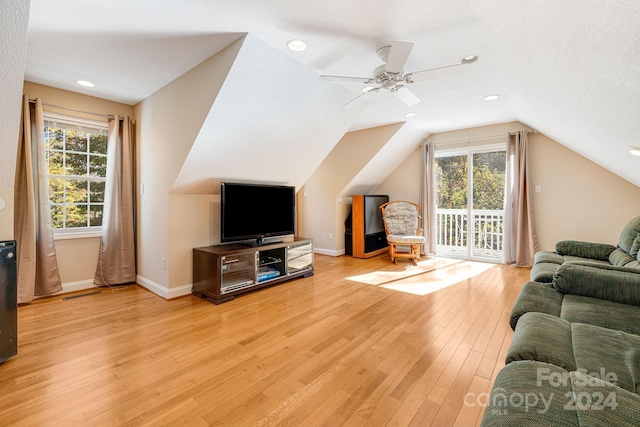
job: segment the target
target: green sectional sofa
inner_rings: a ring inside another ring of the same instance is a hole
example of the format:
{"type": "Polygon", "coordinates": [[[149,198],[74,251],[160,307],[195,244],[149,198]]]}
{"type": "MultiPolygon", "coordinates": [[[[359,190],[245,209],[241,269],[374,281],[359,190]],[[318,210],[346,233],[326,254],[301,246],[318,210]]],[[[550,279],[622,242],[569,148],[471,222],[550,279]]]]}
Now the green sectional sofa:
{"type": "Polygon", "coordinates": [[[594,426],[640,426],[640,276],[637,269],[590,262],[564,262],[557,265],[551,282],[545,283],[530,281],[523,286],[511,311],[510,322],[514,335],[505,360],[506,365],[499,373],[486,403],[482,426],[594,426]]]}
{"type": "Polygon", "coordinates": [[[540,251],[535,254],[531,275],[531,281],[548,283],[552,281],[558,267],[566,263],[593,264],[599,265],[630,268],[640,273],[640,216],[636,216],[622,230],[617,246],[607,244],[566,240],[557,243],[555,252],[547,251],[540,251]]]}

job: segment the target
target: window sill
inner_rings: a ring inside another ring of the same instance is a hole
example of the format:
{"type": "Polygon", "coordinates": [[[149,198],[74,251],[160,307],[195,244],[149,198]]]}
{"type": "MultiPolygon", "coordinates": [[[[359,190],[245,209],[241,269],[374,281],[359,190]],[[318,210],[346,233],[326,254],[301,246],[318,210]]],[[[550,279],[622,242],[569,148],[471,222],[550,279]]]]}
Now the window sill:
{"type": "Polygon", "coordinates": [[[54,230],[53,235],[55,240],[83,239],[86,238],[101,238],[101,229],[92,229],[90,230],[54,230]]]}

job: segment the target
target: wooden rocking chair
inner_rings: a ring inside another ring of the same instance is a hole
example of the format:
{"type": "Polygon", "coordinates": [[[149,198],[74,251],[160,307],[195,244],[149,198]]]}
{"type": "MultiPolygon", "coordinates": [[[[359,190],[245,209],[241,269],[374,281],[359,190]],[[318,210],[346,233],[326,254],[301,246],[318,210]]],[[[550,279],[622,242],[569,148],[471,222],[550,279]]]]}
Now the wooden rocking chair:
{"type": "Polygon", "coordinates": [[[391,261],[397,264],[397,258],[409,258],[415,263],[420,259],[421,247],[426,240],[422,234],[422,230],[419,226],[419,220],[420,216],[418,212],[419,206],[413,202],[405,201],[391,201],[380,206],[382,214],[391,261]],[[409,247],[410,251],[402,250],[398,250],[398,247],[409,247]]]}

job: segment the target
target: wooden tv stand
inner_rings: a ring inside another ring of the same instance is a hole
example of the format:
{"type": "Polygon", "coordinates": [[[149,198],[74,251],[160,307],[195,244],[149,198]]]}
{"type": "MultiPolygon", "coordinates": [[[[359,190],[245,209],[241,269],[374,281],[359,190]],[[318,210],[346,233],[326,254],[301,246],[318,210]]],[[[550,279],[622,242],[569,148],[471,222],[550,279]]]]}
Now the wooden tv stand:
{"type": "Polygon", "coordinates": [[[307,277],[314,274],[313,253],[313,239],[301,238],[296,238],[292,241],[252,246],[240,244],[208,246],[193,249],[193,283],[192,294],[218,304],[232,300],[238,295],[264,287],[301,277],[307,277]]]}

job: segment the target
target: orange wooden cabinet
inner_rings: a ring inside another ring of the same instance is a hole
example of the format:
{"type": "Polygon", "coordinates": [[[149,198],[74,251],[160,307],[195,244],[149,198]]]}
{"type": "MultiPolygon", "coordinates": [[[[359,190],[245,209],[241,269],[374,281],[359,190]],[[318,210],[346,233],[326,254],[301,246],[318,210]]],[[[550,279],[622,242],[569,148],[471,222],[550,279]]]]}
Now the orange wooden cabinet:
{"type": "Polygon", "coordinates": [[[345,224],[345,253],[354,257],[361,258],[367,258],[382,254],[388,251],[388,246],[381,213],[379,206],[389,201],[388,195],[353,195],[351,212],[345,224]]]}

